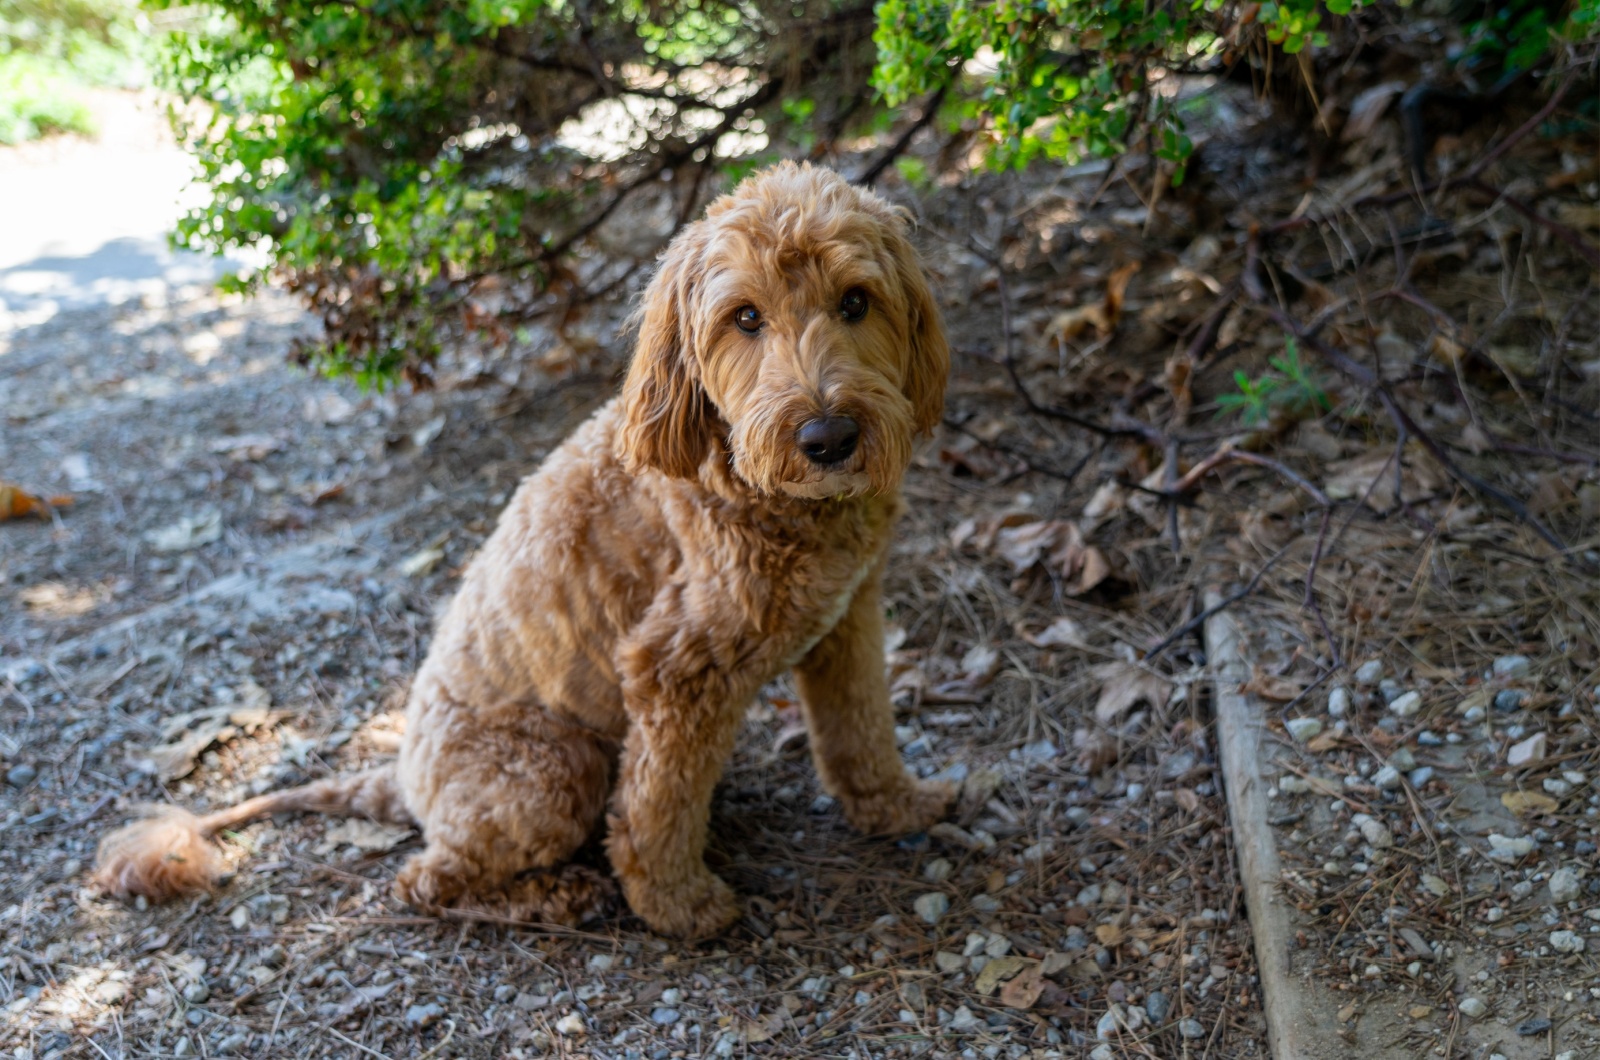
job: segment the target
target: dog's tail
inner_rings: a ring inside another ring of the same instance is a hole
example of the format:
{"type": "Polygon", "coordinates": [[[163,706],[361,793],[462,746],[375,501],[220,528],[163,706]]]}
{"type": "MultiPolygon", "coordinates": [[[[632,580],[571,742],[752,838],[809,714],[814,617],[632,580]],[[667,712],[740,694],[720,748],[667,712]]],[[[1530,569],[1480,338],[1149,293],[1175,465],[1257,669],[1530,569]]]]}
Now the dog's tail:
{"type": "Polygon", "coordinates": [[[289,811],[307,811],[346,816],[366,816],[386,823],[413,824],[414,820],[402,801],[393,764],[342,777],[335,777],[252,798],[234,806],[201,816],[173,807],[149,807],[145,816],[104,837],[99,847],[93,883],[102,893],[122,897],[142,896],[156,902],[213,887],[225,869],[221,853],[211,839],[217,832],[265,815],[289,811]]]}

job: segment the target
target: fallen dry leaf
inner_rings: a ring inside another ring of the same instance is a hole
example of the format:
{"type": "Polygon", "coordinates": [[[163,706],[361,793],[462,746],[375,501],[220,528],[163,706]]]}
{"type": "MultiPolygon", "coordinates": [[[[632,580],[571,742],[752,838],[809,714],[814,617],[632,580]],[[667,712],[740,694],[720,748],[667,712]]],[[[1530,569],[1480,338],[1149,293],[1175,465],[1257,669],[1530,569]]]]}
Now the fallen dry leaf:
{"type": "Polygon", "coordinates": [[[1077,766],[1079,771],[1093,775],[1116,762],[1118,757],[1118,747],[1116,739],[1108,733],[1080,728],[1074,731],[1074,747],[1078,753],[1077,766]]]}
{"type": "Polygon", "coordinates": [[[1511,791],[1503,794],[1500,801],[1509,810],[1518,816],[1535,816],[1555,813],[1559,807],[1559,802],[1554,798],[1543,793],[1524,791],[1511,791]]]}
{"type": "Polygon", "coordinates": [[[1065,593],[1072,596],[1082,595],[1112,576],[1114,569],[1106,555],[1097,547],[1086,544],[1081,529],[1074,523],[1063,519],[1021,523],[1000,528],[993,534],[993,551],[1010,563],[1015,574],[1021,575],[1040,564],[1063,581],[1065,593]]]}
{"type": "Polygon", "coordinates": [[[57,618],[77,617],[92,611],[101,601],[102,595],[89,588],[72,589],[62,583],[50,581],[25,588],[18,593],[18,598],[28,610],[38,612],[46,617],[57,618]]]}
{"type": "Polygon", "coordinates": [[[1067,616],[1059,616],[1043,629],[1031,632],[1020,628],[1019,633],[1027,643],[1039,648],[1053,648],[1068,647],[1085,649],[1089,647],[1084,630],[1079,623],[1067,616]]]}
{"type": "Polygon", "coordinates": [[[1067,310],[1058,314],[1045,326],[1045,337],[1048,342],[1064,342],[1073,340],[1092,327],[1101,338],[1107,336],[1115,330],[1122,315],[1127,286],[1140,267],[1138,263],[1130,263],[1115,270],[1108,279],[1105,294],[1100,302],[1067,310]]]}
{"type": "Polygon", "coordinates": [[[1026,958],[1015,956],[1005,956],[990,959],[984,966],[974,983],[974,988],[980,995],[987,996],[993,994],[1002,981],[1016,975],[1033,962],[1026,958]]]}
{"type": "Polygon", "coordinates": [[[1172,686],[1165,678],[1129,663],[1118,661],[1098,665],[1090,672],[1103,683],[1095,709],[1095,718],[1103,724],[1110,724],[1137,703],[1144,702],[1157,709],[1164,707],[1171,695],[1172,686]]]}
{"type": "Polygon", "coordinates": [[[328,827],[312,851],[319,856],[327,856],[342,846],[348,845],[362,852],[379,852],[388,851],[410,836],[414,830],[408,827],[381,824],[361,818],[345,818],[328,827]]]}
{"type": "Polygon", "coordinates": [[[1298,697],[1304,688],[1300,683],[1291,679],[1268,674],[1256,668],[1250,680],[1241,685],[1240,692],[1246,694],[1253,694],[1264,699],[1280,702],[1288,702],[1298,697]]]}
{"type": "Polygon", "coordinates": [[[1038,1002],[1046,987],[1046,982],[1041,968],[1038,964],[1033,964],[1003,985],[1000,992],[1001,1003],[1010,1008],[1024,1010],[1028,1009],[1038,1002]]]}
{"type": "Polygon", "coordinates": [[[31,515],[47,517],[53,509],[70,506],[73,498],[64,495],[50,497],[48,500],[30,493],[15,485],[0,481],[0,521],[31,515]]]}
{"type": "MultiPolygon", "coordinates": [[[[1396,507],[1396,480],[1393,448],[1378,447],[1354,458],[1331,465],[1332,474],[1324,484],[1324,491],[1334,500],[1363,499],[1366,506],[1378,513],[1387,513],[1396,507]]],[[[1407,503],[1416,503],[1432,495],[1444,486],[1447,480],[1417,442],[1411,442],[1404,449],[1400,479],[1400,499],[1407,503]]]]}

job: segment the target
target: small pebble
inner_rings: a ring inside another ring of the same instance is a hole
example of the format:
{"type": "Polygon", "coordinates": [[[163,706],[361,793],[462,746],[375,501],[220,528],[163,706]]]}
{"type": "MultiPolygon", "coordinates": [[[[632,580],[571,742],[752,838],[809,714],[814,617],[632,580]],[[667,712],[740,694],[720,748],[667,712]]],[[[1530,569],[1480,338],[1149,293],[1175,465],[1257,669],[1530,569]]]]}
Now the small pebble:
{"type": "Polygon", "coordinates": [[[952,974],[964,970],[966,966],[966,958],[959,954],[947,951],[936,951],[935,956],[936,967],[945,974],[952,974]]]}
{"type": "Polygon", "coordinates": [[[954,867],[952,862],[945,858],[941,857],[932,860],[924,866],[923,871],[924,878],[934,882],[942,882],[949,877],[954,867]]]}
{"type": "Polygon", "coordinates": [[[497,1003],[505,1003],[510,1001],[518,995],[517,988],[509,984],[503,984],[495,988],[493,995],[494,999],[497,1003]]]}
{"type": "Polygon", "coordinates": [[[1543,779],[1542,786],[1546,793],[1558,799],[1570,794],[1572,787],[1570,783],[1562,779],[1552,777],[1543,779]]]}
{"type": "Polygon", "coordinates": [[[1468,996],[1459,1003],[1458,1010],[1467,1017],[1476,1019],[1482,1017],[1487,1011],[1487,1005],[1480,999],[1468,996]]]}
{"type": "Polygon", "coordinates": [[[1297,742],[1304,744],[1320,734],[1323,728],[1322,722],[1314,718],[1296,718],[1286,721],[1285,727],[1292,738],[1297,742]]]}
{"type": "Polygon", "coordinates": [[[654,1008],[651,1014],[652,1022],[663,1027],[678,1023],[682,1016],[678,1009],[665,1007],[654,1008]]]}
{"type": "Polygon", "coordinates": [[[1409,717],[1414,715],[1421,709],[1422,699],[1420,693],[1413,691],[1408,691],[1398,696],[1388,703],[1388,709],[1394,714],[1401,717],[1409,717]]]}
{"type": "Polygon", "coordinates": [[[1204,1026],[1197,1020],[1193,1018],[1185,1018],[1179,1022],[1178,1028],[1181,1036],[1189,1040],[1198,1040],[1207,1036],[1204,1026]]]}
{"type": "Polygon", "coordinates": [[[1385,765],[1374,775],[1373,780],[1377,787],[1383,790],[1395,790],[1401,787],[1402,779],[1400,772],[1392,766],[1385,765]]]}
{"type": "Polygon", "coordinates": [[[1415,757],[1409,749],[1403,746],[1396,749],[1389,758],[1387,763],[1402,771],[1409,770],[1416,765],[1415,757]]]}
{"type": "Polygon", "coordinates": [[[1571,954],[1583,953],[1585,947],[1585,940],[1573,931],[1569,930],[1560,930],[1552,933],[1549,937],[1550,947],[1560,953],[1571,954]]]}
{"type": "Polygon", "coordinates": [[[1378,685],[1383,673],[1383,666],[1380,660],[1369,660],[1361,665],[1355,672],[1354,679],[1357,685],[1364,688],[1368,688],[1378,685]]]}
{"type": "Polygon", "coordinates": [[[1419,789],[1425,786],[1435,775],[1435,767],[1427,766],[1420,766],[1408,773],[1408,779],[1412,786],[1419,789]]]}
{"type": "Polygon", "coordinates": [[[36,778],[37,772],[34,766],[26,763],[21,763],[8,770],[6,774],[7,783],[14,787],[21,788],[25,787],[36,778]]]}
{"type": "Polygon", "coordinates": [[[1511,746],[1507,753],[1507,764],[1515,769],[1541,761],[1545,757],[1547,745],[1547,737],[1545,733],[1539,732],[1511,746]]]}
{"type": "Polygon", "coordinates": [[[1145,1009],[1150,1022],[1157,1025],[1163,1024],[1170,1008],[1170,1002],[1164,992],[1158,990],[1150,992],[1145,1001],[1145,1009]]]}
{"type": "Polygon", "coordinates": [[[586,1028],[582,1016],[575,1012],[564,1017],[555,1024],[555,1028],[558,1033],[567,1036],[579,1035],[585,1032],[586,1028]]]}
{"type": "Polygon", "coordinates": [[[1382,822],[1365,815],[1356,815],[1355,822],[1364,840],[1375,849],[1385,849],[1393,847],[1394,843],[1393,835],[1387,826],[1382,822]]]}
{"type": "Polygon", "coordinates": [[[1336,718],[1343,717],[1348,713],[1350,706],[1350,693],[1343,685],[1333,687],[1329,694],[1327,708],[1330,715],[1336,718]]]}
{"type": "Polygon", "coordinates": [[[1391,703],[1403,693],[1403,687],[1399,682],[1392,679],[1384,678],[1379,683],[1379,696],[1386,705],[1391,703]]]}
{"type": "Polygon", "coordinates": [[[594,954],[589,957],[587,965],[590,972],[603,973],[610,970],[614,962],[614,956],[607,954],[594,954]]]}
{"type": "Polygon", "coordinates": [[[925,922],[931,925],[936,923],[948,912],[950,905],[948,896],[941,892],[929,892],[918,897],[914,903],[914,908],[918,916],[925,922]]]}
{"type": "Polygon", "coordinates": [[[1492,705],[1496,711],[1504,713],[1513,713],[1521,709],[1527,700],[1527,694],[1519,689],[1503,689],[1495,694],[1492,705]]]}
{"type": "Polygon", "coordinates": [[[1489,859],[1505,863],[1515,863],[1532,852],[1536,847],[1535,841],[1528,837],[1507,837],[1498,833],[1489,833],[1488,840],[1490,848],[1488,855],[1489,859]]]}
{"type": "Polygon", "coordinates": [[[1552,1020],[1548,1018],[1535,1018],[1524,1021],[1516,1026],[1516,1033],[1520,1036],[1529,1037],[1546,1033],[1552,1028],[1553,1024],[1552,1020]]]}
{"type": "Polygon", "coordinates": [[[1507,679],[1522,676],[1528,673],[1531,668],[1531,662],[1526,656],[1513,654],[1496,658],[1492,665],[1493,675],[1497,678],[1507,679]]]}
{"type": "Polygon", "coordinates": [[[1434,747],[1443,746],[1444,740],[1439,735],[1429,730],[1423,730],[1417,734],[1418,743],[1423,746],[1434,747]]]}
{"type": "Polygon", "coordinates": [[[1574,869],[1567,867],[1559,869],[1552,873],[1548,881],[1548,886],[1552,899],[1559,905],[1578,898],[1581,891],[1578,875],[1574,869]]]}
{"type": "Polygon", "coordinates": [[[1094,1048],[1089,1054],[1089,1060],[1115,1060],[1115,1052],[1111,1045],[1103,1043],[1094,1048]]]}
{"type": "Polygon", "coordinates": [[[205,983],[196,981],[183,988],[183,997],[188,1003],[197,1005],[205,1003],[210,997],[209,989],[205,983]]]}
{"type": "Polygon", "coordinates": [[[404,1019],[407,1025],[419,1028],[426,1027],[441,1018],[444,1013],[443,1007],[435,1003],[411,1006],[405,1011],[404,1019]]]}

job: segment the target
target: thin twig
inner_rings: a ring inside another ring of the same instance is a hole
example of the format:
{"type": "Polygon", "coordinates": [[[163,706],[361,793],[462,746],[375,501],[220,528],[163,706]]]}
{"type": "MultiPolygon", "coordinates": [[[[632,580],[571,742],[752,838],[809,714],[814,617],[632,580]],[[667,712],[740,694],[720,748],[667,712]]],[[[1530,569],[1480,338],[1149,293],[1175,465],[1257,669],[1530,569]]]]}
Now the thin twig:
{"type": "MultiPolygon", "coordinates": [[[[1402,436],[1415,437],[1452,478],[1496,502],[1536,532],[1561,553],[1568,553],[1567,545],[1514,496],[1461,467],[1437,440],[1421,428],[1374,371],[1318,337],[1309,333],[1290,316],[1267,300],[1259,279],[1246,275],[1245,290],[1279,326],[1317,354],[1333,368],[1376,395],[1402,436]]],[[[1403,503],[1403,497],[1397,492],[1396,502],[1403,503]]]]}
{"type": "Polygon", "coordinates": [[[885,150],[881,156],[853,181],[865,187],[871,187],[882,174],[909,146],[916,134],[929,125],[935,117],[949,88],[948,80],[934,92],[924,104],[921,115],[885,150]]]}
{"type": "Polygon", "coordinates": [[[1264,576],[1284,557],[1295,542],[1291,541],[1278,550],[1256,573],[1244,587],[1204,610],[1171,632],[1147,652],[1142,661],[1148,662],[1157,657],[1175,642],[1203,625],[1206,620],[1255,592],[1264,576]]]}

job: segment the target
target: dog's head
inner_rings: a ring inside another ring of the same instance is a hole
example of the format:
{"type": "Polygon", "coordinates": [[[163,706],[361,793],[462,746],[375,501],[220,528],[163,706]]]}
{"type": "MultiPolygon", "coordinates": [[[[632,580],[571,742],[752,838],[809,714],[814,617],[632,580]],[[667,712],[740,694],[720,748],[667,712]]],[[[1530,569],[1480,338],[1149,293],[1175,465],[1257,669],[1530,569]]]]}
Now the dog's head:
{"type": "Polygon", "coordinates": [[[760,172],[711,205],[705,218],[686,228],[669,246],[640,309],[637,349],[624,386],[619,448],[628,464],[693,478],[714,446],[726,443],[735,473],[757,491],[806,499],[892,490],[909,464],[914,437],[938,423],[950,357],[935,303],[908,237],[906,215],[828,170],[786,162],[760,172]]]}

